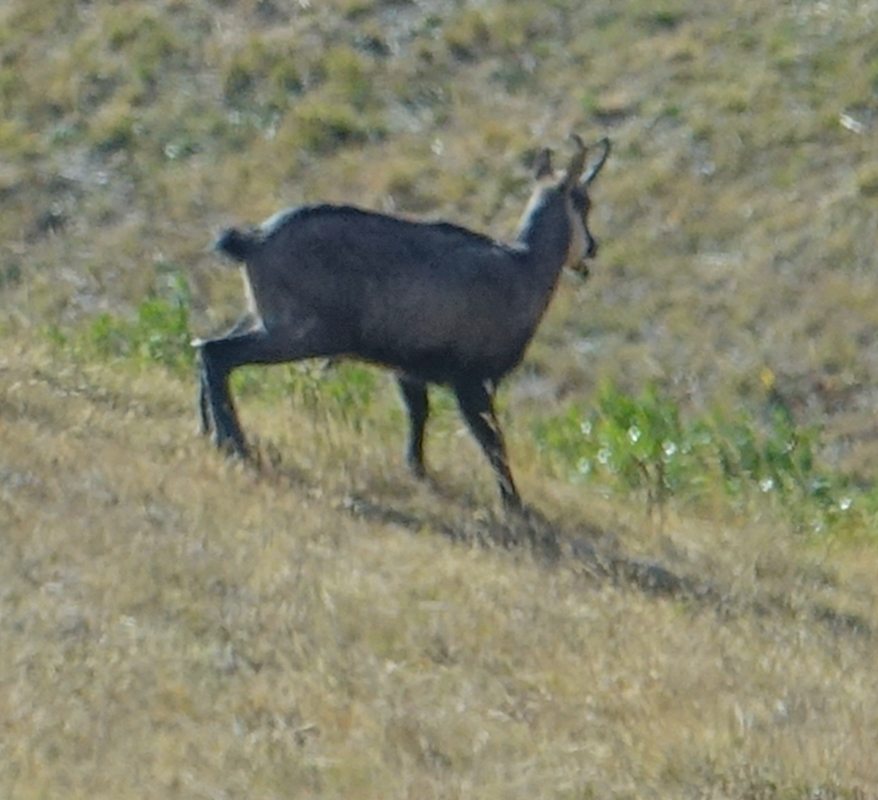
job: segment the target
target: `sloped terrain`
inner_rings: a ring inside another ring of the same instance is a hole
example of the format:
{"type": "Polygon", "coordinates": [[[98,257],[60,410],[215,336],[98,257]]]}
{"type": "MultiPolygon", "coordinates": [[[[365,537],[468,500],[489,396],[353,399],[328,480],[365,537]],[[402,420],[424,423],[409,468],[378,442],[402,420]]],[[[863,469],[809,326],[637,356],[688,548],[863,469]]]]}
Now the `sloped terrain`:
{"type": "MultiPolygon", "coordinates": [[[[834,543],[807,547],[767,524],[724,525],[673,519],[659,535],[642,518],[526,471],[523,489],[553,514],[506,522],[486,510],[491,496],[468,500],[466,486],[481,470],[461,465],[454,442],[439,447],[440,488],[433,492],[409,481],[400,458],[387,458],[386,438],[339,424],[320,425],[300,411],[287,413],[276,434],[288,456],[259,468],[224,461],[194,436],[189,387],[156,371],[134,374],[102,367],[60,369],[46,354],[25,348],[2,359],[0,505],[3,518],[0,781],[5,797],[578,797],[870,797],[878,783],[876,768],[876,613],[874,545],[834,543]]],[[[266,425],[277,408],[250,409],[266,425]]]]}
{"type": "Polygon", "coordinates": [[[0,795],[7,797],[869,798],[878,795],[875,556],[875,258],[878,224],[876,2],[444,3],[421,0],[62,2],[11,0],[0,8],[0,693],[0,795]],[[390,380],[369,368],[257,369],[238,376],[242,420],[259,453],[253,464],[228,461],[196,434],[193,376],[185,339],[217,330],[242,310],[240,284],[206,248],[219,227],[263,218],[287,204],[328,200],[452,221],[507,238],[527,200],[533,154],[547,144],[563,153],[571,129],[591,140],[609,134],[615,149],[594,190],[593,230],[602,246],[588,282],[566,277],[524,364],[500,395],[514,470],[530,509],[523,520],[500,515],[489,470],[440,391],[427,445],[430,483],[413,482],[402,460],[404,421],[390,380]],[[822,475],[845,476],[824,527],[796,524],[767,489],[725,500],[726,487],[700,487],[699,502],[681,492],[653,509],[643,490],[573,478],[541,426],[589,403],[607,382],[635,396],[647,384],[684,416],[741,413],[758,426],[779,406],[797,425],[822,429],[815,451],[822,475]]]}

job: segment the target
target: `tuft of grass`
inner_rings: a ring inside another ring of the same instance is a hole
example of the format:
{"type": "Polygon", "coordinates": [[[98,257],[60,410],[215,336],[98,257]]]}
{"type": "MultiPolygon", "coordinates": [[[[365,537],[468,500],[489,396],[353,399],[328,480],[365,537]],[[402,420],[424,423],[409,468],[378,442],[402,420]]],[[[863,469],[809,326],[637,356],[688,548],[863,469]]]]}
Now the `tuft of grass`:
{"type": "Polygon", "coordinates": [[[386,133],[381,119],[359,112],[349,104],[324,97],[319,97],[312,94],[295,106],[278,135],[284,141],[292,141],[307,151],[320,155],[329,155],[341,148],[380,140],[386,133]]]}
{"type": "Polygon", "coordinates": [[[131,85],[127,92],[133,103],[144,105],[158,89],[156,84],[170,59],[178,54],[185,61],[172,26],[152,8],[146,7],[141,3],[124,2],[104,9],[101,16],[103,34],[111,52],[123,55],[129,72],[131,85]]]}
{"type": "Polygon", "coordinates": [[[221,76],[223,97],[226,104],[234,109],[256,111],[285,111],[294,99],[302,93],[306,78],[302,75],[295,49],[295,41],[286,38],[268,39],[252,35],[229,53],[218,54],[224,61],[221,76]]]}
{"type": "Polygon", "coordinates": [[[858,170],[856,178],[857,188],[860,194],[867,198],[873,198],[878,197],[878,164],[869,164],[858,170]]]}
{"type": "Polygon", "coordinates": [[[340,45],[328,50],[319,61],[317,67],[322,77],[322,82],[327,92],[337,99],[347,102],[357,109],[362,110],[370,106],[375,96],[376,82],[377,75],[370,70],[365,59],[352,46],[340,45]]]}
{"type": "Polygon", "coordinates": [[[0,120],[0,147],[7,158],[17,161],[28,161],[41,154],[38,138],[35,133],[23,127],[14,120],[0,120]]]}
{"type": "Polygon", "coordinates": [[[463,60],[471,60],[486,53],[491,41],[491,30],[488,22],[480,8],[469,7],[460,11],[443,29],[444,42],[453,56],[463,60]]]}
{"type": "Polygon", "coordinates": [[[104,155],[129,150],[134,146],[136,134],[136,119],[130,106],[123,101],[112,105],[108,104],[102,107],[100,114],[95,117],[90,124],[89,137],[92,142],[96,152],[104,155]]]}

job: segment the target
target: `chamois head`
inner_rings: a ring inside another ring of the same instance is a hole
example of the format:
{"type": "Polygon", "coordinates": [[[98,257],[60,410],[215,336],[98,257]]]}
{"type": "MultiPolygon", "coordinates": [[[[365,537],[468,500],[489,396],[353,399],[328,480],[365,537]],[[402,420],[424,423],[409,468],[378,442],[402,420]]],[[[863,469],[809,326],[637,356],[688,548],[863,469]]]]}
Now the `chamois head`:
{"type": "Polygon", "coordinates": [[[576,149],[563,173],[559,175],[553,170],[551,149],[544,149],[538,155],[535,162],[535,174],[538,184],[536,195],[544,191],[558,191],[564,193],[570,226],[570,242],[565,266],[587,277],[588,271],[586,260],[596,256],[598,246],[588,227],[588,216],[591,204],[588,194],[588,187],[600,171],[606,161],[610,151],[610,139],[604,138],[597,144],[601,149],[600,154],[585,171],[588,163],[588,149],[578,135],[574,133],[570,137],[576,149]]]}

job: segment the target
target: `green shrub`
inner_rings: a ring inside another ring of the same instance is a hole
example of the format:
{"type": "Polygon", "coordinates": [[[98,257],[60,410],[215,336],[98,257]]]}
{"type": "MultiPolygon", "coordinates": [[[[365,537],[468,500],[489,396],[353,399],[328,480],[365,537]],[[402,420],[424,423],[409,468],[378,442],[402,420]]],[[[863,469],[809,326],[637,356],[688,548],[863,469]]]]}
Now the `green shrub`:
{"type": "Polygon", "coordinates": [[[815,455],[819,430],[797,426],[786,408],[769,405],[768,419],[761,423],[743,414],[731,416],[716,413],[691,420],[684,419],[678,405],[650,384],[637,396],[631,396],[606,383],[599,389],[594,408],[570,407],[564,414],[540,421],[535,427],[535,436],[543,452],[560,463],[568,475],[602,484],[611,491],[645,492],[647,509],[663,508],[670,498],[697,505],[700,501],[722,495],[730,505],[739,506],[758,497],[772,498],[797,527],[821,530],[838,521],[852,508],[852,494],[847,480],[820,469],[815,455]]]}
{"type": "Polygon", "coordinates": [[[690,469],[692,462],[682,456],[692,443],[687,442],[677,406],[662,397],[655,386],[650,386],[637,398],[627,395],[606,383],[599,391],[595,409],[588,413],[576,408],[571,409],[560,421],[549,420],[540,424],[537,434],[538,441],[558,446],[571,467],[582,477],[598,477],[629,489],[645,491],[649,508],[663,505],[669,496],[678,492],[692,476],[690,469]]]}
{"type": "Polygon", "coordinates": [[[108,359],[124,358],[140,363],[156,363],[177,372],[189,372],[193,363],[193,352],[190,345],[189,320],[189,289],[184,277],[171,269],[162,284],[154,290],[153,294],[140,304],[133,319],[105,312],[96,316],[84,328],[68,336],[55,329],[51,335],[56,344],[70,346],[80,357],[108,359]]]}

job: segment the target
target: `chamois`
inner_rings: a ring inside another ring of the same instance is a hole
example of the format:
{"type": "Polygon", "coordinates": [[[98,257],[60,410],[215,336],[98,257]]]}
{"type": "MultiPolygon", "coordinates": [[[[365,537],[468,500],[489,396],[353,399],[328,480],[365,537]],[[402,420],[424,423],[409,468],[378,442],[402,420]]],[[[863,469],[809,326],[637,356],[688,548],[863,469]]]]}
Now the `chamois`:
{"type": "Polygon", "coordinates": [[[255,228],[223,231],[214,248],[242,265],[250,310],[225,336],[192,342],[199,354],[201,428],[204,435],[213,431],[215,443],[246,456],[247,446],[229,390],[229,372],[242,365],[281,363],[316,357],[350,357],[394,369],[410,421],[406,461],[417,478],[425,477],[423,437],[429,411],[427,384],[446,384],[454,390],[462,416],[496,472],[502,502],[507,509],[521,508],[494,407],[494,395],[498,382],[519,364],[551,298],[563,267],[589,274],[585,259],[594,257],[598,247],[588,228],[589,186],[605,163],[611,146],[606,138],[599,143],[600,154],[586,173],[587,149],[578,135],[571,135],[576,150],[563,173],[552,170],[550,150],[543,150],[536,159],[535,186],[513,242],[503,243],[453,224],[413,221],[348,206],[316,205],[283,210],[255,228]]]}

